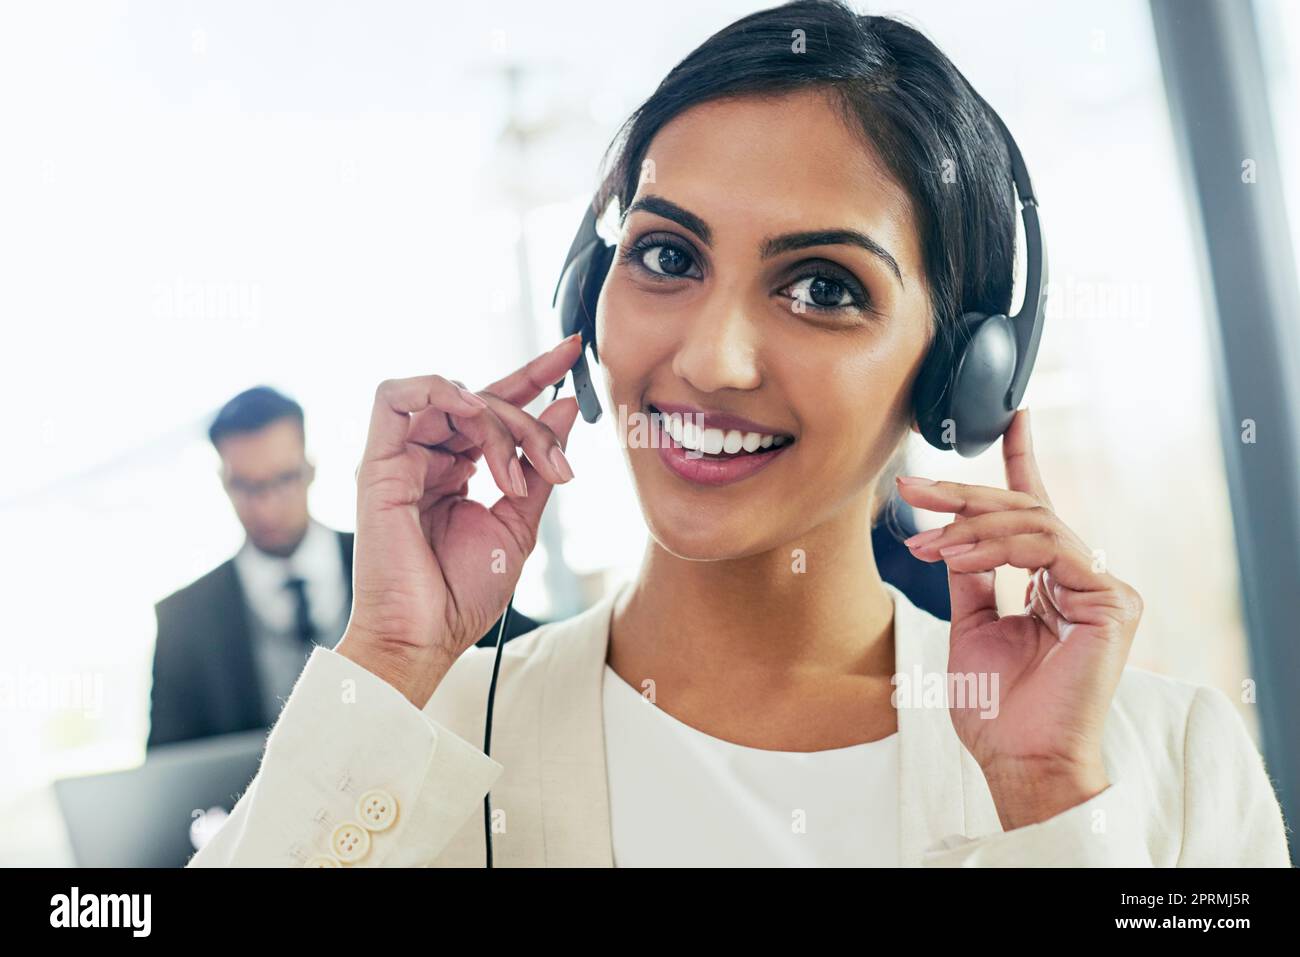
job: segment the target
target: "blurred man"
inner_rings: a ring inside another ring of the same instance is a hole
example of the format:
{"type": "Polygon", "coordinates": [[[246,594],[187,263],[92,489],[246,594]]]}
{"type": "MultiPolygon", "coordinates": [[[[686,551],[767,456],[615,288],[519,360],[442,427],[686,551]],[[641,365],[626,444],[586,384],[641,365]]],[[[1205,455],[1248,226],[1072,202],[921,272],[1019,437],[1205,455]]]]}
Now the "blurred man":
{"type": "MultiPolygon", "coordinates": [[[[268,387],[255,387],[235,396],[222,408],[209,428],[209,437],[220,457],[222,482],[247,537],[236,556],[156,605],[158,630],[154,662],[149,746],[213,735],[268,727],[273,724],[315,644],[333,648],[347,625],[351,607],[352,534],[332,530],[310,517],[308,494],[315,468],[305,455],[304,411],[295,401],[268,387]]],[[[506,637],[525,633],[539,623],[512,611],[506,637]]]]}

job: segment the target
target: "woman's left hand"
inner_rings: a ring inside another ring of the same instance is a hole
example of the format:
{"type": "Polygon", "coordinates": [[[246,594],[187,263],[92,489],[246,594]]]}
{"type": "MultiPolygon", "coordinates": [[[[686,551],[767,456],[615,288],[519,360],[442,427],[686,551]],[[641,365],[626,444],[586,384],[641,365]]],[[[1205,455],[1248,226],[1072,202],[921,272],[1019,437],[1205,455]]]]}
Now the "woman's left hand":
{"type": "Polygon", "coordinates": [[[1046,819],[1091,798],[1109,786],[1101,749],[1103,726],[1144,608],[1136,589],[1105,571],[1103,562],[1054,512],[1034,458],[1027,410],[1018,411],[1002,442],[1008,489],[900,477],[897,487],[904,500],[917,508],[957,515],[952,524],[915,535],[905,542],[918,559],[947,562],[952,609],[948,672],[965,678],[966,683],[984,681],[996,696],[991,708],[978,701],[949,701],[950,715],[959,738],[982,767],[1005,831],[1046,819]],[[1006,564],[1030,571],[1024,613],[999,617],[994,585],[995,569],[1006,564]]]}

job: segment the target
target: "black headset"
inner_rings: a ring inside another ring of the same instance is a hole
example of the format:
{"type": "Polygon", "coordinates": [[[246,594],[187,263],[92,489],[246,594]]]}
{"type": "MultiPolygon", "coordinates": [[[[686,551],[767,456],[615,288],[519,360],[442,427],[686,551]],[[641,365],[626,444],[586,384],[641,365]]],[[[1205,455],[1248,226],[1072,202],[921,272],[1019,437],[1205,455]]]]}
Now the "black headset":
{"type": "MultiPolygon", "coordinates": [[[[1026,280],[1021,309],[1013,316],[964,311],[952,336],[936,335],[913,387],[913,408],[920,433],[930,445],[971,458],[985,450],[1007,430],[1023,397],[1034,364],[1043,327],[1048,284],[1047,254],[1030,177],[1019,149],[1008,128],[995,111],[967,82],[966,86],[992,117],[1005,143],[1021,211],[1026,245],[1026,280]]],[[[605,242],[596,230],[598,207],[595,198],[589,205],[567,254],[551,305],[559,307],[563,336],[582,333],[582,349],[571,371],[580,411],[588,424],[597,422],[602,414],[585,355],[588,344],[597,363],[596,310],[599,295],[618,248],[605,242]]],[[[484,752],[489,752],[493,702],[506,623],[513,604],[513,593],[500,623],[488,702],[484,752]]],[[[492,866],[489,796],[485,796],[486,866],[492,866]]],[[[557,396],[563,379],[553,385],[557,396]]]]}

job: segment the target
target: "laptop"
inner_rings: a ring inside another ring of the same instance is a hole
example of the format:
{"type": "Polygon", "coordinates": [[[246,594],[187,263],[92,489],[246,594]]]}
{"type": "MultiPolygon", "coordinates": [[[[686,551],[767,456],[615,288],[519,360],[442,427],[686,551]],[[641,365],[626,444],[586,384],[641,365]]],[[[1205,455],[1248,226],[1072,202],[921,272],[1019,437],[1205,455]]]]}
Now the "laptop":
{"type": "Polygon", "coordinates": [[[53,787],[65,822],[76,864],[81,867],[183,867],[201,844],[219,827],[258,770],[268,731],[256,730],[158,746],[148,750],[145,763],[134,769],[56,780],[53,787]]]}

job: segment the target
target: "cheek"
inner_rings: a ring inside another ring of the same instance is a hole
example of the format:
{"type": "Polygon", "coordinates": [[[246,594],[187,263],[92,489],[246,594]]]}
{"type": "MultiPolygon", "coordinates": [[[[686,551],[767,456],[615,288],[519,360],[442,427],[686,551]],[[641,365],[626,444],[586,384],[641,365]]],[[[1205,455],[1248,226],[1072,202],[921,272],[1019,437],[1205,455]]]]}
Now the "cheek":
{"type": "Polygon", "coordinates": [[[912,386],[923,359],[928,342],[923,311],[908,310],[891,316],[878,335],[864,342],[864,346],[848,365],[846,373],[854,381],[869,410],[862,417],[876,424],[879,431],[892,433],[895,426],[908,426],[912,419],[912,386]]]}
{"type": "Polygon", "coordinates": [[[860,358],[853,371],[856,390],[865,408],[858,418],[874,424],[880,432],[888,430],[901,419],[910,418],[911,404],[911,380],[914,367],[911,351],[884,347],[872,350],[860,358]]]}
{"type": "Polygon", "coordinates": [[[801,368],[799,375],[803,397],[798,404],[806,410],[804,428],[823,465],[832,470],[847,470],[856,474],[881,468],[912,420],[910,383],[917,363],[911,343],[886,336],[863,343],[848,356],[843,348],[818,363],[801,368]]]}
{"type": "Polygon", "coordinates": [[[596,309],[596,340],[601,365],[609,390],[617,401],[629,401],[629,397],[619,395],[618,391],[627,382],[633,383],[649,369],[657,354],[655,316],[646,314],[643,306],[638,304],[636,292],[612,274],[602,290],[596,309]]]}

